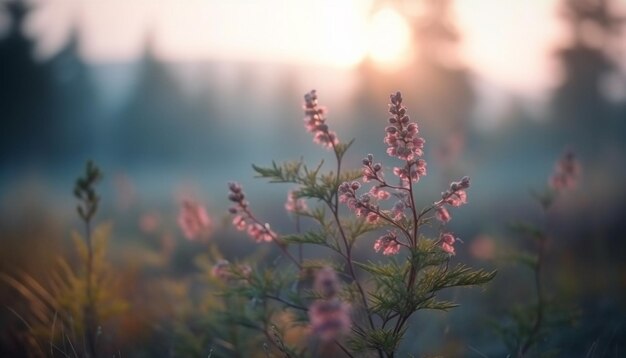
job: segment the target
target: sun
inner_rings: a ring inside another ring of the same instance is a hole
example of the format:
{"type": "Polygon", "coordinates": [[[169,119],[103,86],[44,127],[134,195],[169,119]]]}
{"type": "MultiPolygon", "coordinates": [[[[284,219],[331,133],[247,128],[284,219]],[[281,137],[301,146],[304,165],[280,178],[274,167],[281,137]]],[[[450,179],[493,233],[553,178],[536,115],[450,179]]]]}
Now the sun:
{"type": "Polygon", "coordinates": [[[399,67],[409,61],[410,54],[411,40],[411,29],[405,18],[392,8],[383,8],[371,16],[368,25],[368,47],[367,52],[369,57],[378,64],[385,67],[399,67]]]}

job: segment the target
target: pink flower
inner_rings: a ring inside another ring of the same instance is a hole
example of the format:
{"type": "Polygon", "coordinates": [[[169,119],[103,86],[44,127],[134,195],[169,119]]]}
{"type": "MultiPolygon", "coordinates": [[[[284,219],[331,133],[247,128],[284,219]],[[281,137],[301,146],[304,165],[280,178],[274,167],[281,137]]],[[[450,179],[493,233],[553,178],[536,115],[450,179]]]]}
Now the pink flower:
{"type": "Polygon", "coordinates": [[[386,127],[385,131],[386,133],[384,141],[388,146],[387,153],[391,156],[399,158],[407,161],[411,161],[423,155],[423,150],[425,142],[423,138],[417,136],[419,129],[417,124],[413,122],[409,123],[410,119],[406,114],[406,108],[402,104],[402,97],[400,92],[390,95],[391,104],[389,106],[389,113],[393,115],[389,120],[390,126],[386,127]]]}
{"type": "Polygon", "coordinates": [[[377,222],[380,216],[378,214],[374,212],[369,212],[366,217],[366,221],[370,223],[373,223],[377,222]]]}
{"type": "Polygon", "coordinates": [[[558,162],[555,166],[555,170],[549,181],[550,186],[555,190],[574,189],[577,185],[582,170],[580,164],[575,157],[574,153],[568,150],[558,162]]]}
{"type": "Polygon", "coordinates": [[[420,177],[426,175],[427,171],[426,162],[422,159],[415,160],[411,160],[403,167],[395,167],[393,170],[394,175],[398,176],[402,180],[405,185],[408,185],[409,181],[414,182],[419,181],[420,177]]]}
{"type": "Polygon", "coordinates": [[[249,236],[259,243],[262,242],[271,242],[276,235],[269,227],[269,224],[262,225],[258,223],[253,223],[248,225],[248,229],[247,232],[249,236]]]}
{"type": "Polygon", "coordinates": [[[441,245],[442,250],[447,253],[451,255],[455,255],[455,249],[453,245],[459,239],[455,239],[455,237],[450,233],[443,233],[440,239],[441,245]]]}
{"type": "Polygon", "coordinates": [[[300,213],[305,212],[309,209],[308,208],[306,201],[302,199],[298,199],[295,191],[290,191],[288,194],[286,203],[285,204],[285,208],[288,212],[295,213],[300,213]]]}
{"type": "Polygon", "coordinates": [[[247,224],[244,218],[240,215],[237,215],[233,218],[232,223],[237,230],[242,231],[246,229],[247,224]]]}
{"type": "Polygon", "coordinates": [[[314,135],[314,142],[322,145],[327,148],[332,148],[339,143],[339,141],[335,132],[329,131],[328,127],[325,123],[325,118],[326,110],[322,107],[318,106],[316,90],[312,90],[304,95],[305,102],[303,107],[306,116],[304,120],[305,122],[305,128],[314,135]]]}
{"type": "Polygon", "coordinates": [[[446,223],[450,221],[451,219],[451,217],[447,209],[442,205],[436,208],[436,218],[443,223],[446,223]]]}
{"type": "Polygon", "coordinates": [[[381,189],[379,186],[374,186],[370,189],[369,193],[378,200],[386,200],[390,197],[390,193],[386,191],[381,189]]]}
{"type": "Polygon", "coordinates": [[[378,206],[372,203],[372,194],[366,193],[357,198],[356,196],[356,192],[361,186],[360,182],[354,181],[350,183],[344,182],[338,187],[339,201],[346,204],[351,209],[355,211],[356,216],[365,217],[371,222],[375,221],[378,217],[378,206]],[[370,214],[377,214],[375,216],[370,214]]]}
{"type": "Polygon", "coordinates": [[[191,200],[183,200],[180,213],[178,217],[178,223],[182,230],[185,237],[190,240],[194,240],[203,237],[207,237],[212,227],[212,222],[203,205],[191,200]]]}
{"type": "Polygon", "coordinates": [[[308,314],[310,322],[312,333],[317,336],[323,341],[330,341],[335,339],[339,336],[350,333],[351,322],[350,315],[350,305],[336,298],[325,300],[317,300],[313,302],[309,308],[308,314]]]}
{"type": "Polygon", "coordinates": [[[383,251],[383,255],[394,255],[398,253],[400,249],[400,245],[397,240],[397,236],[395,232],[389,231],[388,233],[382,236],[375,242],[374,246],[374,250],[377,252],[383,251]]]}
{"type": "Polygon", "coordinates": [[[393,206],[391,210],[391,212],[395,220],[399,220],[405,217],[404,212],[406,208],[406,204],[402,201],[401,200],[396,202],[393,206]]]}
{"type": "Polygon", "coordinates": [[[363,171],[363,179],[361,179],[365,182],[369,182],[371,180],[376,180],[377,178],[377,176],[373,169],[369,167],[364,167],[362,173],[363,171]]]}
{"type": "Polygon", "coordinates": [[[383,183],[384,174],[382,170],[382,164],[378,163],[372,164],[373,158],[373,154],[368,154],[366,158],[363,159],[363,167],[362,171],[363,175],[363,181],[368,182],[371,180],[375,180],[383,183]]]}
{"type": "Polygon", "coordinates": [[[443,223],[449,222],[451,218],[450,214],[444,204],[446,204],[457,207],[467,203],[467,195],[465,189],[469,188],[470,184],[470,180],[469,177],[465,176],[460,181],[451,183],[449,189],[442,193],[442,199],[434,204],[436,205],[436,217],[443,223]]]}
{"type": "Polygon", "coordinates": [[[464,190],[460,190],[451,194],[445,199],[445,203],[446,203],[454,207],[458,207],[462,205],[467,203],[467,195],[465,191],[464,190]]]}

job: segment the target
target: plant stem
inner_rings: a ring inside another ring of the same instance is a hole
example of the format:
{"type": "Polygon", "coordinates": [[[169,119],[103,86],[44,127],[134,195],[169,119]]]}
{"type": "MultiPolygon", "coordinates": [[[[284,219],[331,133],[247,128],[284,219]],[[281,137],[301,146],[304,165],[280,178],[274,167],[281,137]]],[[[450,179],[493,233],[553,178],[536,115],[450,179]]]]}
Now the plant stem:
{"type": "Polygon", "coordinates": [[[85,292],[87,301],[84,310],[84,320],[86,339],[86,353],[87,357],[96,357],[96,346],[95,327],[96,322],[92,282],[93,264],[93,247],[91,237],[91,228],[89,218],[85,222],[85,227],[86,235],[85,237],[87,249],[86,274],[86,292],[85,292]]]}
{"type": "MultiPolygon", "coordinates": [[[[330,202],[327,202],[330,208],[338,228],[346,250],[346,259],[350,275],[355,283],[360,294],[361,300],[366,313],[369,325],[373,331],[375,327],[367,301],[367,297],[363,288],[356,276],[352,260],[352,244],[349,243],[339,217],[339,196],[337,191],[339,186],[341,170],[342,158],[340,155],[334,142],[331,141],[337,164],[337,170],[335,183],[335,187],[330,198],[330,202]]],[[[380,348],[378,350],[379,357],[382,358],[384,354],[380,348]]]]}
{"type": "Polygon", "coordinates": [[[542,235],[539,239],[539,249],[537,262],[534,269],[535,283],[537,298],[537,302],[536,319],[530,333],[529,334],[519,350],[518,355],[519,358],[524,357],[538,336],[543,321],[544,305],[543,291],[541,281],[542,277],[541,274],[546,248],[546,237],[542,235]]]}

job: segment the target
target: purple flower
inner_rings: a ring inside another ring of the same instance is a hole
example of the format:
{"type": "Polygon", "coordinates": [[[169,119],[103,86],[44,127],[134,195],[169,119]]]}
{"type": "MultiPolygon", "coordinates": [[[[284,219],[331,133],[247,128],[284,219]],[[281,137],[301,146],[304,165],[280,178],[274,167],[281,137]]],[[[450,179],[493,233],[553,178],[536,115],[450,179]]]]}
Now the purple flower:
{"type": "Polygon", "coordinates": [[[331,341],[342,335],[349,334],[351,325],[350,312],[350,305],[336,298],[325,300],[317,300],[313,302],[309,308],[308,314],[310,322],[312,333],[317,336],[323,341],[331,341]]]}

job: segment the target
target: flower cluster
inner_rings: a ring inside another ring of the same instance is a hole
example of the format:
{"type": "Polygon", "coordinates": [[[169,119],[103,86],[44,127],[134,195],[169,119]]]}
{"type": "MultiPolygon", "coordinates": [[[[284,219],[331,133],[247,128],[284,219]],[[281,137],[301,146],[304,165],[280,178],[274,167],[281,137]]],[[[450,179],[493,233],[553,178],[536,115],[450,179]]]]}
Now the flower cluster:
{"type": "Polygon", "coordinates": [[[237,229],[242,231],[247,229],[247,234],[257,242],[272,242],[277,236],[270,228],[269,223],[262,224],[253,216],[249,209],[249,204],[245,199],[245,195],[240,184],[233,182],[229,183],[229,184],[229,200],[235,203],[235,205],[229,209],[230,213],[235,215],[232,221],[233,224],[237,229]]]}
{"type": "Polygon", "coordinates": [[[351,325],[350,312],[350,305],[340,300],[337,295],[339,291],[339,282],[335,271],[329,267],[325,267],[317,271],[313,288],[323,297],[314,301],[309,308],[308,313],[312,332],[319,337],[323,341],[330,341],[337,338],[337,336],[349,333],[351,325]]]}
{"type": "Polygon", "coordinates": [[[442,193],[442,199],[435,203],[437,219],[443,223],[447,223],[451,220],[451,216],[445,205],[449,205],[453,207],[458,207],[467,203],[467,195],[465,190],[470,187],[470,181],[469,177],[465,176],[460,181],[451,183],[449,189],[442,193]]]}
{"type": "Polygon", "coordinates": [[[454,245],[456,241],[460,241],[459,239],[454,237],[455,236],[451,233],[447,232],[441,235],[440,240],[442,250],[450,255],[455,255],[455,249],[453,245],[454,245]]]}
{"type": "Polygon", "coordinates": [[[306,212],[308,208],[306,201],[302,199],[298,199],[295,191],[289,191],[287,196],[287,200],[284,206],[286,211],[292,213],[297,213],[295,214],[306,212]]]}
{"type": "Polygon", "coordinates": [[[207,212],[204,206],[199,203],[192,200],[183,200],[178,218],[178,223],[182,230],[185,237],[190,240],[194,240],[207,237],[212,227],[212,221],[207,212]]]}
{"type": "Polygon", "coordinates": [[[417,123],[410,121],[409,117],[406,113],[406,107],[402,105],[402,97],[400,91],[390,95],[391,104],[389,106],[389,113],[393,116],[389,120],[390,125],[385,128],[386,135],[383,141],[388,145],[387,152],[389,155],[406,161],[405,167],[394,167],[394,174],[399,177],[405,184],[409,181],[417,182],[421,176],[426,175],[426,162],[422,159],[417,159],[423,155],[425,140],[418,136],[419,130],[417,123]]]}
{"type": "Polygon", "coordinates": [[[378,238],[374,245],[374,251],[379,252],[382,250],[383,255],[394,255],[398,253],[400,249],[400,244],[397,239],[397,235],[395,231],[390,231],[378,238]]]}
{"type": "Polygon", "coordinates": [[[326,109],[318,105],[317,99],[318,99],[316,91],[313,90],[305,94],[304,98],[305,102],[303,107],[306,116],[304,120],[305,122],[305,128],[314,135],[314,142],[322,145],[327,148],[331,148],[339,143],[336,133],[332,131],[329,131],[328,127],[325,122],[326,109]]]}
{"type": "Polygon", "coordinates": [[[380,210],[376,200],[383,200],[389,197],[389,193],[379,189],[372,189],[371,193],[366,193],[357,197],[356,191],[362,186],[357,180],[352,182],[345,182],[340,185],[338,189],[339,195],[339,201],[346,204],[350,209],[354,210],[356,215],[360,217],[366,217],[368,222],[376,222],[380,215],[380,210]]]}
{"type": "Polygon", "coordinates": [[[549,183],[552,188],[557,191],[567,189],[572,189],[576,187],[581,173],[581,167],[573,152],[568,150],[556,164],[554,173],[550,178],[549,183]]]}

